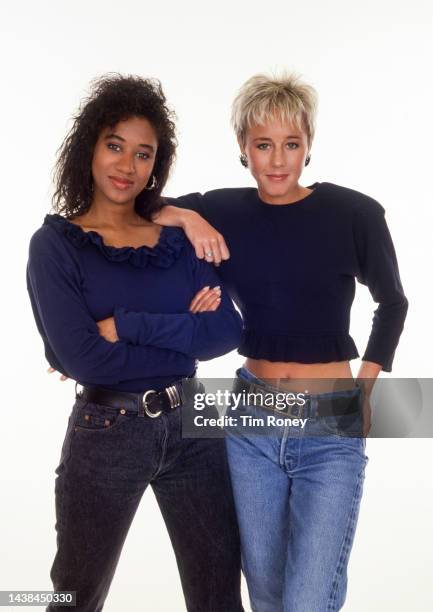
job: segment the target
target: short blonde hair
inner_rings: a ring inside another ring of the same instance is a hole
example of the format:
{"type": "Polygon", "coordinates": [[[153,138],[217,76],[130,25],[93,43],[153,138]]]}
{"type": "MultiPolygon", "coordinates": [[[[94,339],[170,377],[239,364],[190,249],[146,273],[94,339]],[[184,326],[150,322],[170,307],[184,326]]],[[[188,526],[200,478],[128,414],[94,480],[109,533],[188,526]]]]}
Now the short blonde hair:
{"type": "Polygon", "coordinates": [[[300,129],[305,129],[308,136],[309,145],[311,145],[315,131],[315,122],[317,107],[317,92],[313,87],[306,83],[295,73],[283,73],[279,76],[275,75],[270,76],[263,74],[257,74],[246,81],[240,89],[232,105],[231,123],[240,142],[245,142],[246,130],[254,124],[263,125],[270,116],[279,116],[282,121],[292,122],[300,129]]]}

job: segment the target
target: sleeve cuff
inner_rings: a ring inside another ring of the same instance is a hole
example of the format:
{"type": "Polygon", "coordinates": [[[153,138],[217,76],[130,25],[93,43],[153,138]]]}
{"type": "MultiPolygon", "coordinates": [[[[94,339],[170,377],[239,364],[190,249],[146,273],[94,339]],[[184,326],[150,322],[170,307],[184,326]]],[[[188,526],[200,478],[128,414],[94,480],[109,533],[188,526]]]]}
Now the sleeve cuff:
{"type": "Polygon", "coordinates": [[[390,373],[392,370],[392,366],[394,354],[390,357],[386,358],[382,355],[383,356],[375,355],[372,351],[367,350],[363,356],[361,361],[366,361],[376,363],[382,366],[382,371],[390,373]]]}
{"type": "Polygon", "coordinates": [[[128,312],[124,307],[119,307],[114,310],[114,317],[117,334],[120,340],[134,345],[145,344],[144,340],[146,333],[144,317],[139,315],[138,313],[128,312]]]}

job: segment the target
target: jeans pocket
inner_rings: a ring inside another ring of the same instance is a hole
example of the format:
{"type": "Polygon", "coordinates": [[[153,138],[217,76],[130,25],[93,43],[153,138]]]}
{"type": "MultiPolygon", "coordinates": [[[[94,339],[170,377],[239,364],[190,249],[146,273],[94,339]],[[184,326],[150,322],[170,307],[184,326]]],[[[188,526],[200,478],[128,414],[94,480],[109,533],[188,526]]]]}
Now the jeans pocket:
{"type": "Polygon", "coordinates": [[[87,402],[82,402],[78,409],[75,421],[75,426],[74,428],[76,432],[108,432],[119,426],[123,422],[127,419],[126,415],[121,413],[121,409],[110,407],[105,405],[87,402]]]}
{"type": "Polygon", "coordinates": [[[80,409],[84,404],[81,399],[77,399],[73,407],[69,417],[67,428],[64,440],[62,446],[61,450],[61,454],[59,464],[55,471],[58,476],[62,471],[66,462],[67,462],[70,456],[71,446],[72,442],[72,438],[75,430],[75,423],[77,418],[77,414],[80,409]]]}

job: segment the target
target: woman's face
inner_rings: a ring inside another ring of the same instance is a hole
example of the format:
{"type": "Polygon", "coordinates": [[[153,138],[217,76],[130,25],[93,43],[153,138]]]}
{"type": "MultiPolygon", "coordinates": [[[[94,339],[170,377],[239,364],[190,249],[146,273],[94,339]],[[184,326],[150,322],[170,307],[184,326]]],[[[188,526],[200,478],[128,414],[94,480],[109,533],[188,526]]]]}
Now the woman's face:
{"type": "Polygon", "coordinates": [[[92,173],[94,184],[94,198],[100,198],[107,202],[118,204],[134,203],[136,197],[147,185],[152,174],[157,148],[157,137],[154,129],[147,119],[138,117],[133,117],[118,123],[114,128],[105,128],[101,131],[95,146],[92,163],[92,173]]]}
{"type": "Polygon", "coordinates": [[[278,117],[272,117],[264,126],[254,125],[246,130],[245,143],[240,143],[241,151],[247,155],[249,169],[257,182],[259,194],[263,201],[273,204],[282,204],[290,202],[297,194],[299,187],[299,181],[309,149],[308,137],[306,131],[297,127],[292,123],[282,122],[278,117]]]}

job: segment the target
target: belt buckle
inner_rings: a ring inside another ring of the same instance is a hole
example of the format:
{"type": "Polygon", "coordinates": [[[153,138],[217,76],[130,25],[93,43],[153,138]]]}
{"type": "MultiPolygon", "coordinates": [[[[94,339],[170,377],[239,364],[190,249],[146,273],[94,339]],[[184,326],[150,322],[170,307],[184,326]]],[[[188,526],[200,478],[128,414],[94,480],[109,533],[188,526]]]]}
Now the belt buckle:
{"type": "Polygon", "coordinates": [[[150,411],[147,405],[147,398],[149,394],[157,394],[156,390],[147,390],[143,395],[142,402],[144,410],[147,416],[151,418],[155,418],[159,417],[162,412],[162,410],[155,412],[150,411]]]}
{"type": "Polygon", "coordinates": [[[165,388],[164,392],[165,391],[169,399],[171,409],[174,409],[181,405],[181,398],[177,388],[175,384],[165,388]]]}

